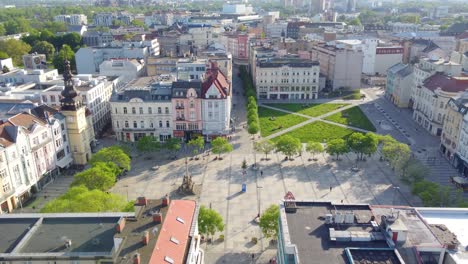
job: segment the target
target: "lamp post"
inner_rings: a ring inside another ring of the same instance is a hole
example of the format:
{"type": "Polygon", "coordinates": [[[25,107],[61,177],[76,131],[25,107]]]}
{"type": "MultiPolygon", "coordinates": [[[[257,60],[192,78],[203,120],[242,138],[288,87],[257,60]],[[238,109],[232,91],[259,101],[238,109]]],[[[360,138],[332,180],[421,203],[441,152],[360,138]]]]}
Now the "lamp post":
{"type": "Polygon", "coordinates": [[[394,189],[392,200],[392,205],[396,204],[395,203],[395,199],[397,191],[401,188],[397,186],[393,186],[393,191],[394,189]]]}

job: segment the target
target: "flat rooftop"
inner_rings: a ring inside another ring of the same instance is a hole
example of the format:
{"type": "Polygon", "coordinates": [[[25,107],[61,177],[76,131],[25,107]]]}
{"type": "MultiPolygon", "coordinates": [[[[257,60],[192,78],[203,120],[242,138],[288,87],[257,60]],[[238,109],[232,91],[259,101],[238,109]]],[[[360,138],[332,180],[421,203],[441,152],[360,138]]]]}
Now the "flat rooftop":
{"type": "Polygon", "coordinates": [[[347,263],[348,259],[344,250],[349,247],[356,248],[388,248],[387,242],[383,241],[354,242],[330,241],[329,236],[329,228],[332,227],[325,224],[324,219],[325,215],[337,212],[348,212],[352,211],[357,219],[357,223],[351,226],[346,225],[334,226],[335,230],[346,231],[366,231],[370,232],[373,228],[370,224],[372,213],[369,206],[365,205],[337,205],[333,206],[331,203],[319,202],[296,202],[297,206],[296,212],[292,213],[286,213],[287,225],[289,230],[290,242],[296,246],[300,263],[347,263]]]}
{"type": "Polygon", "coordinates": [[[403,263],[398,253],[395,249],[376,249],[353,248],[346,249],[346,253],[351,260],[353,264],[401,264],[403,263]]]}
{"type": "Polygon", "coordinates": [[[114,245],[113,238],[116,232],[115,226],[120,217],[78,217],[74,218],[45,218],[19,252],[24,253],[38,253],[61,252],[111,252],[114,245]],[[71,240],[71,247],[65,247],[66,240],[71,240]]]}
{"type": "Polygon", "coordinates": [[[1,236],[0,243],[0,253],[10,253],[13,249],[23,237],[36,222],[40,218],[25,218],[23,219],[0,219],[0,232],[1,236]]]}

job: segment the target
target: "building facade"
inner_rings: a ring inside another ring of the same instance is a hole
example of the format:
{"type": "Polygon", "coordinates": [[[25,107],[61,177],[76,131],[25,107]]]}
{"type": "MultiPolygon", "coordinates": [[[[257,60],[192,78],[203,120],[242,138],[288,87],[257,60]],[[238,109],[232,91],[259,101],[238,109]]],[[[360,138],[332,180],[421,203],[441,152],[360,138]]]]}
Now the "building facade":
{"type": "Polygon", "coordinates": [[[462,132],[461,130],[463,123],[464,117],[468,112],[468,92],[464,92],[459,96],[454,98],[450,98],[448,102],[446,112],[446,116],[444,121],[442,134],[441,139],[441,143],[440,150],[451,163],[457,168],[460,160],[456,158],[456,154],[459,144],[461,140],[460,136],[462,132]]]}
{"type": "Polygon", "coordinates": [[[173,120],[175,128],[173,132],[174,137],[182,138],[186,141],[199,136],[202,136],[202,84],[200,81],[177,81],[172,83],[172,104],[173,120]]]}
{"type": "Polygon", "coordinates": [[[459,139],[455,156],[457,167],[460,173],[466,177],[468,177],[468,114],[466,113],[465,112],[463,120],[460,126],[460,130],[459,139]]]}
{"type": "Polygon", "coordinates": [[[158,140],[163,142],[172,137],[173,126],[173,122],[171,98],[171,83],[164,83],[156,82],[150,77],[142,77],[130,83],[119,92],[115,93],[112,97],[110,103],[112,111],[112,121],[113,129],[116,134],[117,140],[130,142],[134,142],[144,136],[152,136],[158,140]]]}
{"type": "Polygon", "coordinates": [[[420,86],[416,89],[413,117],[416,122],[433,135],[441,136],[444,122],[446,115],[446,108],[450,99],[459,95],[468,87],[468,78],[456,77],[452,77],[438,73],[424,80],[422,87],[420,86]]]}
{"type": "Polygon", "coordinates": [[[305,99],[307,100],[318,99],[320,66],[318,62],[309,60],[295,60],[275,58],[277,59],[270,60],[263,62],[257,62],[256,69],[255,84],[257,91],[257,95],[258,99],[267,99],[271,100],[286,99],[305,99]]]}
{"type": "Polygon", "coordinates": [[[65,23],[69,25],[86,25],[87,23],[87,16],[83,14],[73,14],[69,15],[58,15],[54,17],[54,21],[56,22],[60,22],[65,23]]]}
{"type": "Polygon", "coordinates": [[[412,73],[413,71],[411,65],[399,63],[389,68],[387,72],[386,82],[385,95],[388,99],[398,107],[402,107],[405,108],[409,106],[409,102],[411,97],[411,87],[413,83],[413,77],[412,73]]]}

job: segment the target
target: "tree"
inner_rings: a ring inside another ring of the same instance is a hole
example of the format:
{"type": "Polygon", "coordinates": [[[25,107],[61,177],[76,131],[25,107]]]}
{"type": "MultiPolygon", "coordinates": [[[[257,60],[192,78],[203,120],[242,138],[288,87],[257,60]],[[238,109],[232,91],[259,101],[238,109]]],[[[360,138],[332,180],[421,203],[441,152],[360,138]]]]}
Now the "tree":
{"type": "Polygon", "coordinates": [[[58,54],[54,57],[53,62],[54,67],[61,73],[64,71],[64,64],[65,60],[71,61],[70,62],[72,70],[76,69],[75,60],[75,54],[71,48],[67,45],[63,45],[58,54]]]}
{"type": "Polygon", "coordinates": [[[0,51],[0,58],[1,60],[9,58],[9,55],[6,53],[2,51],[0,51]]]}
{"type": "Polygon", "coordinates": [[[287,136],[282,136],[276,143],[276,150],[286,155],[286,159],[288,159],[295,154],[301,153],[300,152],[302,148],[302,145],[299,139],[286,135],[287,136]]]}
{"type": "Polygon", "coordinates": [[[268,156],[267,155],[272,152],[275,148],[275,145],[273,141],[269,140],[262,140],[264,141],[257,142],[255,145],[255,150],[261,152],[265,154],[265,160],[268,160],[268,156]]]}
{"type": "Polygon", "coordinates": [[[90,190],[99,189],[97,190],[106,191],[114,185],[116,181],[116,176],[119,170],[115,164],[113,163],[96,162],[92,167],[79,173],[75,174],[74,180],[70,186],[76,186],[83,185],[90,190]]]}
{"type": "Polygon", "coordinates": [[[164,147],[171,151],[175,154],[181,147],[181,143],[180,139],[176,138],[170,138],[165,142],[164,147]]]}
{"type": "Polygon", "coordinates": [[[375,134],[371,133],[368,133],[365,135],[361,133],[355,132],[357,133],[352,133],[349,137],[347,142],[350,150],[357,154],[358,158],[356,159],[360,160],[364,160],[364,155],[370,155],[376,152],[377,150],[378,142],[378,138],[375,134]]]}
{"type": "Polygon", "coordinates": [[[218,154],[218,158],[220,158],[220,156],[222,153],[231,152],[233,149],[232,143],[231,145],[226,138],[220,137],[218,137],[212,141],[212,152],[216,154],[218,154]]]}
{"type": "Polygon", "coordinates": [[[53,56],[55,52],[55,50],[54,46],[50,43],[46,41],[39,41],[33,46],[31,51],[34,52],[36,52],[40,54],[45,54],[47,58],[48,59],[50,60],[53,56]]]}
{"type": "Polygon", "coordinates": [[[72,187],[62,196],[49,202],[42,208],[41,213],[50,213],[73,212],[116,212],[129,211],[134,206],[130,206],[123,196],[105,192],[97,189],[93,190],[88,190],[84,185],[72,187]]]}
{"type": "Polygon", "coordinates": [[[118,146],[113,146],[109,147],[103,148],[93,155],[89,163],[93,166],[99,162],[110,163],[114,163],[119,169],[119,173],[123,170],[130,170],[130,165],[131,161],[129,156],[118,146]]]}
{"type": "Polygon", "coordinates": [[[151,152],[159,150],[161,146],[160,144],[154,136],[144,136],[140,138],[137,143],[137,150],[141,152],[151,152]]]}
{"type": "Polygon", "coordinates": [[[309,141],[306,146],[306,151],[310,152],[312,154],[312,158],[315,158],[315,155],[323,152],[324,150],[324,149],[321,143],[317,142],[309,141]]]}
{"type": "Polygon", "coordinates": [[[212,209],[206,208],[206,207],[202,205],[199,210],[198,220],[198,224],[199,230],[201,234],[209,235],[213,236],[217,231],[222,232],[224,229],[224,225],[222,216],[219,213],[212,209]]]}
{"type": "Polygon", "coordinates": [[[254,122],[250,122],[250,124],[248,126],[248,133],[252,135],[254,135],[258,133],[259,132],[259,128],[258,123],[257,121],[252,121],[254,122]]]}
{"type": "Polygon", "coordinates": [[[268,238],[272,238],[274,239],[278,236],[278,232],[279,214],[280,214],[278,205],[272,205],[267,209],[265,210],[261,216],[259,221],[259,225],[261,229],[264,236],[268,238]]]}
{"type": "Polygon", "coordinates": [[[68,45],[72,50],[76,52],[79,48],[81,44],[81,37],[78,33],[74,32],[70,33],[69,33],[62,36],[63,45],[68,45]]]}
{"type": "Polygon", "coordinates": [[[10,70],[5,64],[2,69],[2,73],[6,73],[10,72],[10,70]]]}
{"type": "Polygon", "coordinates": [[[330,155],[336,155],[336,159],[338,160],[340,155],[347,153],[349,150],[348,146],[346,143],[346,141],[340,138],[339,139],[335,139],[331,140],[327,143],[326,150],[326,152],[330,155]]]}
{"type": "Polygon", "coordinates": [[[411,151],[408,145],[394,141],[389,141],[383,144],[381,152],[382,152],[383,158],[387,160],[392,168],[396,170],[402,170],[407,163],[411,156],[411,151]]]}
{"type": "Polygon", "coordinates": [[[12,58],[13,62],[16,66],[21,65],[22,65],[22,56],[29,53],[31,49],[31,46],[20,40],[13,39],[9,39],[4,41],[0,41],[0,51],[10,55],[8,56],[12,58]]]}
{"type": "Polygon", "coordinates": [[[0,36],[2,36],[6,34],[6,31],[4,26],[2,25],[4,24],[0,24],[0,36]]]}
{"type": "Polygon", "coordinates": [[[204,147],[205,143],[204,139],[200,136],[193,139],[192,139],[188,142],[188,146],[192,147],[194,155],[200,154],[199,153],[204,147]]]}

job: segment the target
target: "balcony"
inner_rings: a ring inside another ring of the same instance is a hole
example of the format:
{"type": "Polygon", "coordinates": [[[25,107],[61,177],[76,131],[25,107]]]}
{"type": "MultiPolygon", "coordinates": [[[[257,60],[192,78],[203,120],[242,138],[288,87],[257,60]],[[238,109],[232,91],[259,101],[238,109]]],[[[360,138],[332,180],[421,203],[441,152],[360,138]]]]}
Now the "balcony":
{"type": "Polygon", "coordinates": [[[122,128],[122,131],[125,132],[129,132],[144,131],[154,131],[157,129],[155,128],[122,128]]]}
{"type": "Polygon", "coordinates": [[[176,105],[176,109],[184,109],[185,108],[184,105],[176,105]]]}
{"type": "Polygon", "coordinates": [[[185,117],[181,116],[183,117],[177,117],[176,120],[179,121],[185,121],[185,117]]]}

